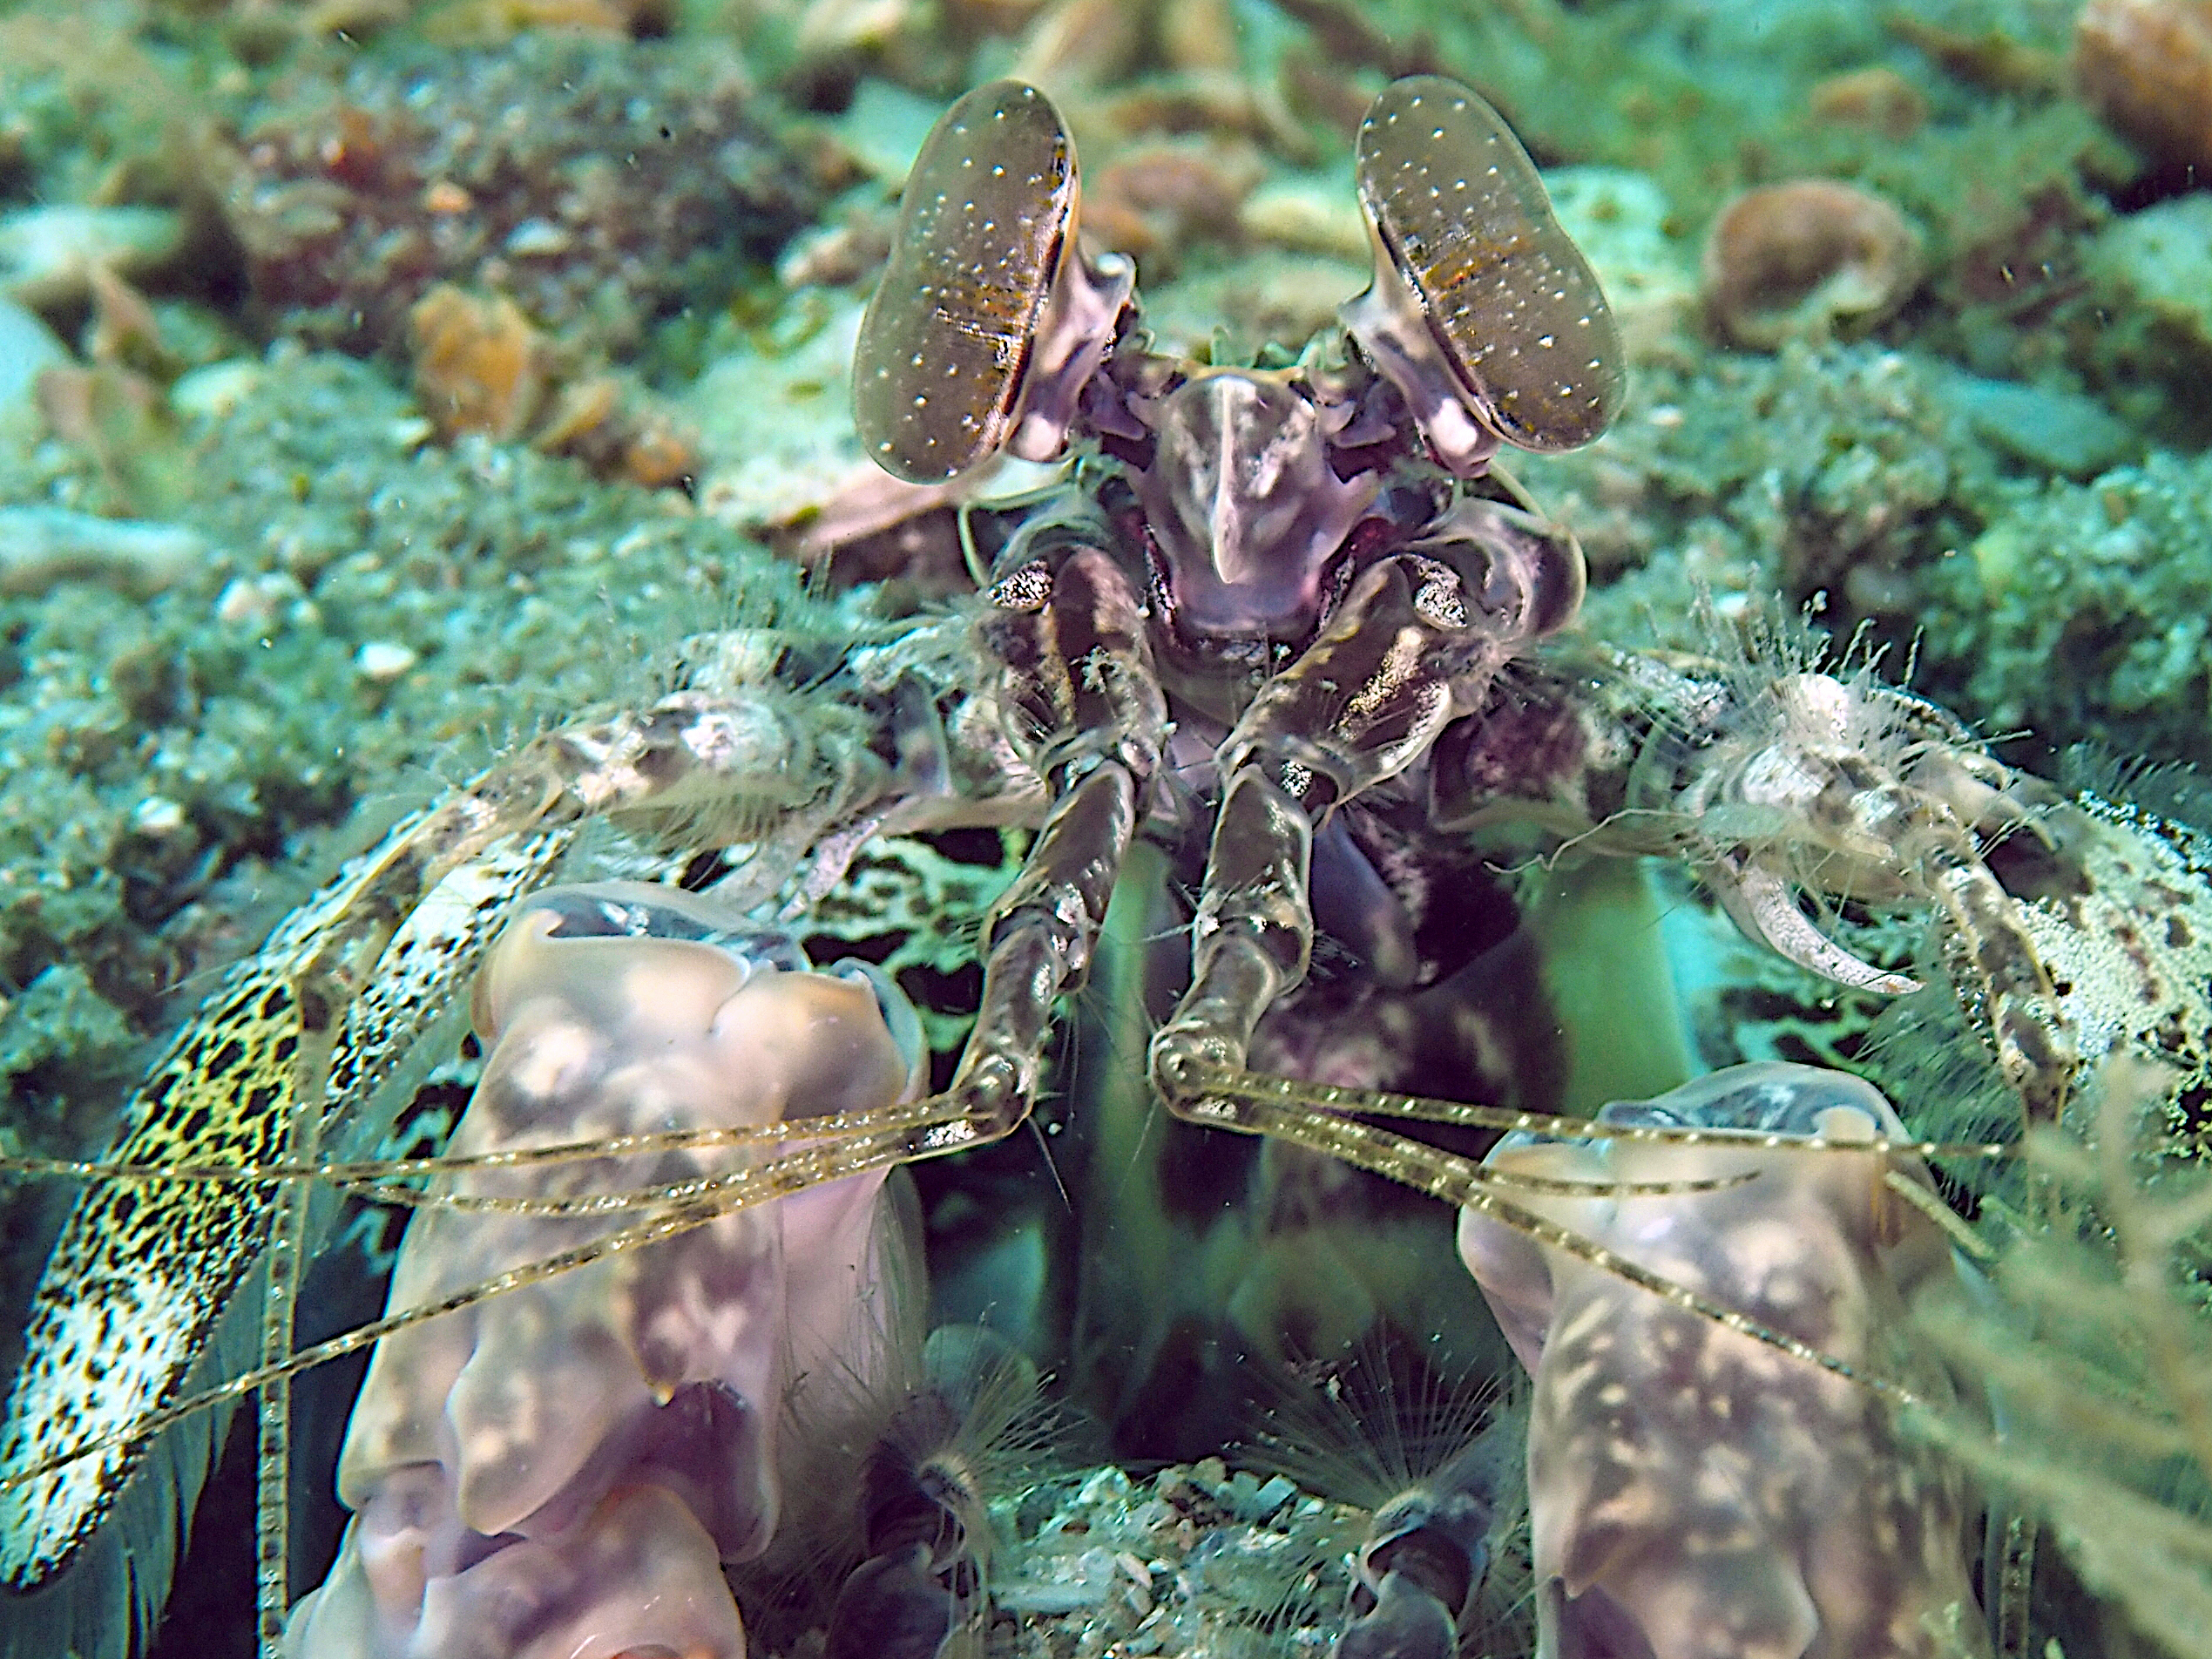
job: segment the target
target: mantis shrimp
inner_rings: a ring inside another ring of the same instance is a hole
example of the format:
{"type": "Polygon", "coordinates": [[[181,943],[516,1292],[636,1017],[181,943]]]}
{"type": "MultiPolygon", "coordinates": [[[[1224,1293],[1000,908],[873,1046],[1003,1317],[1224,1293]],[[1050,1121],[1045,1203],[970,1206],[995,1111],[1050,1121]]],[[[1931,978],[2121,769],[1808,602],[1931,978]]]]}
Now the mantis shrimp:
{"type": "MultiPolygon", "coordinates": [[[[286,1383],[308,1365],[377,1344],[340,1482],[359,1514],[337,1574],[295,1622],[307,1652],[352,1608],[390,1651],[432,1651],[493,1603],[536,1610],[466,1651],[536,1653],[587,1629],[599,1650],[741,1651],[716,1569],[767,1547],[783,1483],[774,1444],[795,1378],[875,1366],[896,1227],[881,1206],[893,1170],[1001,1141],[1025,1122],[1043,1084],[1058,1009],[1085,984],[1125,859],[1152,848],[1188,900],[1189,975],[1145,1060],[1158,1100],[1190,1124],[1272,1137],[1398,1182],[1830,1378],[1846,1361],[1580,1230],[1593,1177],[1459,1155],[1384,1125],[1424,1118],[1499,1131],[1626,1136],[1630,1129],[1379,1093],[1391,1075],[1355,1040],[1365,1014],[1462,968],[1448,896],[1485,870],[1491,827],[1689,863],[1749,937],[1833,983],[1898,996],[1919,984],[1857,957],[1805,915],[1803,895],[1918,906],[1940,920],[1947,973],[2029,1121],[2058,1124],[2084,1060],[2154,1037],[2096,965],[2100,927],[2036,902],[2099,885],[2125,915],[2170,841],[1999,765],[1943,709],[1810,660],[1715,664],[1615,650],[1571,635],[1586,580],[1580,550],[1496,463],[1503,450],[1566,450],[1599,438],[1621,404],[1621,349],[1598,284],[1503,119],[1465,87],[1420,77],[1386,88],[1360,126],[1356,164],[1375,278],[1304,350],[1242,365],[1194,362],[1149,349],[1129,260],[1080,249],[1075,147],[1048,99],[1011,81],[968,93],[938,123],[910,176],[892,261],[862,327],[853,382],[861,437],[887,471],[916,483],[955,479],[999,453],[1066,463],[1064,484],[1014,530],[970,604],[896,624],[717,633],[685,643],[666,696],[551,730],[389,834],[233,970],[151,1070],[107,1159],[47,1169],[89,1181],[35,1296],[0,1437],[0,1570],[13,1611],[83,1645],[120,1653],[164,1593],[145,1533],[179,1525],[154,1441],[251,1392],[260,1396],[264,1649],[284,1642],[286,1383]],[[859,971],[820,977],[767,930],[806,914],[879,838],[1000,825],[1033,831],[1025,860],[980,923],[980,1007],[947,1086],[925,1094],[896,995],[859,971]],[[331,1185],[425,1209],[388,1315],[357,1331],[294,1351],[296,1265],[331,1185]],[[476,977],[476,1023],[493,1053],[472,1126],[440,1160],[365,1158],[476,977]],[[595,823],[658,855],[720,849],[710,893],[546,885],[591,876],[595,823]],[[445,1398],[545,1397],[519,1353],[623,1355],[579,1370],[595,1417],[566,1431],[445,1398]],[[705,1046],[686,1080],[597,1096],[577,1081],[660,1019],[705,1046]],[[671,1473],[680,1422],[716,1446],[707,1477],[671,1473]],[[1302,1077],[1252,1070],[1255,1052],[1307,1055],[1302,1077]],[[666,1623],[606,1622],[611,1604],[673,1608],[666,1623]],[[502,1102],[575,1100],[535,1124],[502,1102]],[[442,1411],[470,1430],[443,1443],[423,1425],[442,1411]]],[[[1717,1192],[1758,1171],[1685,1172],[1661,1170],[1594,1177],[1621,1204],[1717,1192]]],[[[1869,1107],[1874,1130],[1792,1139],[1856,1163],[1929,1151],[1869,1107]]],[[[1635,1128],[1687,1151],[1779,1131],[1730,1120],[1635,1128]]],[[[962,1547],[923,1550],[918,1595],[964,1604],[962,1547]]]]}

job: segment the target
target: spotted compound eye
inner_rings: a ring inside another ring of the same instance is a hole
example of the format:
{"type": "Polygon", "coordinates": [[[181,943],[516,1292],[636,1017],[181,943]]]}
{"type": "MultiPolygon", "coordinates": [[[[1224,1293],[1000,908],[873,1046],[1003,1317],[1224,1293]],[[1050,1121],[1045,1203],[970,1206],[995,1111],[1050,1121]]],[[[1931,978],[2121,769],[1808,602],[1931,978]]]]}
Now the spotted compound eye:
{"type": "Polygon", "coordinates": [[[862,320],[853,365],[856,428],[869,454],[894,476],[916,483],[947,480],[995,454],[1008,440],[1043,311],[1062,260],[1078,198],[1073,146],[1056,110],[1039,91],[1017,81],[980,86],[957,101],[932,129],[908,176],[892,257],[862,320]]]}
{"type": "Polygon", "coordinates": [[[1397,81],[1378,96],[1362,124],[1356,150],[1360,198],[1392,261],[1424,315],[1430,333],[1486,423],[1515,446],[1533,450],[1572,450],[1600,436],[1616,415],[1622,395],[1620,339],[1591,267],[1555,218],[1534,165],[1498,113],[1472,91],[1441,77],[1414,77],[1397,81]]]}

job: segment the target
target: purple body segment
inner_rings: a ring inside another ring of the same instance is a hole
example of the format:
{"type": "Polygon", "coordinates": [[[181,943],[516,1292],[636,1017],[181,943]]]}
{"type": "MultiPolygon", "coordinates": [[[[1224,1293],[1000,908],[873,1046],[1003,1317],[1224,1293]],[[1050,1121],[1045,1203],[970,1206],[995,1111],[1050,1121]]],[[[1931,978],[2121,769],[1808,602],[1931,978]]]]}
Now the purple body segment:
{"type": "MultiPolygon", "coordinates": [[[[329,1581],[294,1610],[286,1648],[294,1659],[402,1659],[431,1652],[505,1659],[597,1659],[647,1650],[744,1659],[743,1630],[720,1565],[758,1557],[775,1532],[792,1459],[794,1413],[822,1431],[848,1390],[856,1401],[890,1368],[898,1291],[920,1277],[880,1169],[752,1207],[387,1336],[378,1344],[349,1425],[337,1475],[341,1499],[356,1512],[329,1581]]],[[[490,1053],[450,1149],[458,1156],[889,1107],[919,1086],[868,984],[812,971],[780,935],[752,938],[706,901],[666,889],[612,884],[549,891],[521,911],[486,961],[474,999],[477,1027],[490,1053]],[[643,917],[659,935],[578,931],[579,924],[643,917]]],[[[484,1201],[583,1202],[742,1167],[746,1148],[708,1148],[460,1170],[440,1180],[449,1201],[414,1217],[392,1281],[391,1307],[416,1308],[632,1224],[651,1209],[578,1215],[483,1208],[484,1201]]]]}
{"type": "MultiPolygon", "coordinates": [[[[1965,1499],[1957,1469],[1899,1431],[1876,1391],[1690,1310],[1580,1256],[1544,1246],[1470,1209],[1460,1218],[1460,1251],[1535,1382],[1527,1461],[1542,1659],[1925,1659],[1984,1648],[1965,1558],[1965,1499]]],[[[1944,1233],[1884,1184],[1890,1170],[1925,1187],[1919,1161],[1803,1145],[1905,1138],[1902,1124],[1877,1090],[1843,1073],[1766,1061],[1702,1077],[1654,1101],[1607,1106],[1600,1122],[1760,1131],[1775,1142],[1541,1141],[1511,1136],[1486,1161],[1500,1173],[1604,1184],[1751,1177],[1718,1190],[1659,1195],[1514,1195],[1521,1202],[1614,1256],[1848,1364],[1939,1401],[1951,1398],[1944,1373],[1913,1341],[1908,1304],[1919,1286],[1953,1271],[1944,1233]]]]}

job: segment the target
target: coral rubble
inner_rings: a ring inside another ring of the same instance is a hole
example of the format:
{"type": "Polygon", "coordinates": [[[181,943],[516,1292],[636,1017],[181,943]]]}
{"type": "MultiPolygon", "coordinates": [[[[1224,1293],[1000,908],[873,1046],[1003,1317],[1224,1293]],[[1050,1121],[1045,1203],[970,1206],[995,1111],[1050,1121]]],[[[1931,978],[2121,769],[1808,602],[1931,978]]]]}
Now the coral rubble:
{"type": "Polygon", "coordinates": [[[1708,312],[1723,337],[1740,346],[1771,348],[1791,337],[1815,338],[1864,333],[1891,316],[1907,300],[1922,276],[1922,238],[1892,205],[1870,193],[1835,181],[1809,179],[1755,189],[1732,200],[1712,227],[1702,259],[1708,312]]]}
{"type": "Polygon", "coordinates": [[[503,51],[369,57],[335,85],[303,78],[286,101],[271,100],[238,139],[241,159],[226,204],[258,305],[289,335],[362,352],[395,348],[405,340],[409,309],[441,281],[497,290],[544,329],[584,335],[606,350],[634,352],[653,320],[683,303],[707,303],[734,288],[747,261],[766,260],[814,207],[810,182],[764,127],[751,78],[735,58],[653,43],[609,42],[526,34],[503,51]]]}

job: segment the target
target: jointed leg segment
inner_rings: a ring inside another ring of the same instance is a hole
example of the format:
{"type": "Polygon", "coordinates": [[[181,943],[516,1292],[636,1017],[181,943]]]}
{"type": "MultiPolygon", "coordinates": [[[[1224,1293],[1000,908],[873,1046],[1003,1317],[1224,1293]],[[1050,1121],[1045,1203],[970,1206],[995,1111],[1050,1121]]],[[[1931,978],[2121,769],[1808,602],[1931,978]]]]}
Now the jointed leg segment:
{"type": "Polygon", "coordinates": [[[967,1128],[929,1145],[928,1153],[1003,1136],[1018,1126],[1033,1101],[1057,998],[1081,983],[1167,735],[1167,711],[1145,641],[1140,600],[1126,577],[1087,533],[1090,525],[1050,524],[1011,551],[982,632],[1002,668],[1002,707],[1026,727],[1021,741],[1053,793],[1053,807],[1018,876],[993,908],[984,930],[985,974],[977,1023],[948,1092],[948,1101],[967,1128]]]}
{"type": "Polygon", "coordinates": [[[1557,585],[1558,550],[1539,542],[1522,558],[1491,557],[1475,583],[1441,559],[1405,554],[1366,570],[1315,643],[1261,692],[1218,751],[1225,786],[1195,923],[1193,985],[1151,1047],[1154,1087],[1179,1114],[1195,1105],[1195,1071],[1201,1066],[1241,1069],[1252,1033],[1269,1006],[1304,978],[1314,930],[1308,877],[1313,831],[1337,804],[1397,775],[1426,755],[1451,718],[1480,707],[1498,670],[1526,636],[1520,630],[1549,625],[1541,597],[1557,585]]]}

